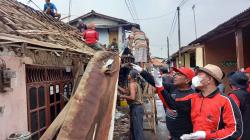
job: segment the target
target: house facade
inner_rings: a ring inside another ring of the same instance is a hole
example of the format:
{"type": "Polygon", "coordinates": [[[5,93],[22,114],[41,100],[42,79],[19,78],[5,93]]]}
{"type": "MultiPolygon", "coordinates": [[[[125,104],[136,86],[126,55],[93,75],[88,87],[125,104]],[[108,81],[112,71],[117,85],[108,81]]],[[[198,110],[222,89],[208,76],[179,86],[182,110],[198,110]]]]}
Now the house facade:
{"type": "Polygon", "coordinates": [[[134,23],[131,23],[125,20],[109,16],[98,13],[93,10],[92,11],[73,20],[68,23],[71,25],[77,27],[78,25],[78,21],[81,20],[82,20],[84,24],[93,23],[95,23],[96,27],[96,31],[100,32],[99,33],[99,42],[102,44],[106,44],[107,47],[111,43],[113,39],[116,39],[119,46],[119,48],[121,48],[125,41],[127,31],[128,32],[130,32],[132,26],[138,27],[139,29],[139,25],[134,23]]]}
{"type": "Polygon", "coordinates": [[[76,33],[76,30],[72,27],[64,23],[56,21],[53,18],[46,15],[14,0],[1,1],[0,9],[3,17],[0,22],[0,97],[0,139],[2,140],[6,139],[12,134],[16,133],[31,132],[31,140],[38,140],[66,104],[74,88],[76,72],[81,67],[87,66],[88,62],[95,52],[81,41],[81,35],[76,33]]]}

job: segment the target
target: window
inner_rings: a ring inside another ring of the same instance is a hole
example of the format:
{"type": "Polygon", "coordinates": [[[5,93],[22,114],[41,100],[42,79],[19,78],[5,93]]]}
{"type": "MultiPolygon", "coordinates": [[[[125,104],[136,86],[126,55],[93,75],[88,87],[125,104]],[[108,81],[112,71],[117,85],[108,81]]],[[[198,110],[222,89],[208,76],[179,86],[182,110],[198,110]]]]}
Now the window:
{"type": "Polygon", "coordinates": [[[26,65],[26,78],[27,86],[28,118],[28,124],[29,128],[28,129],[32,134],[32,140],[36,140],[39,139],[48,127],[53,121],[60,112],[64,106],[67,101],[63,100],[63,94],[69,98],[71,94],[73,86],[73,76],[72,72],[65,72],[65,67],[58,67],[60,68],[38,66],[26,65]]]}

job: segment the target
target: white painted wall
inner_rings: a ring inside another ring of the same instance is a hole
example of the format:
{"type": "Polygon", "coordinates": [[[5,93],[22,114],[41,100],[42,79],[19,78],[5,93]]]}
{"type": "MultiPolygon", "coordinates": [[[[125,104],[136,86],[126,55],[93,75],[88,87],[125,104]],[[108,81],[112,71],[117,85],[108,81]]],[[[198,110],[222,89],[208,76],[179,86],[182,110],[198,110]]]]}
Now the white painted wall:
{"type": "Polygon", "coordinates": [[[108,29],[97,29],[97,30],[99,33],[99,42],[102,44],[106,44],[108,47],[109,43],[109,36],[108,29]]]}

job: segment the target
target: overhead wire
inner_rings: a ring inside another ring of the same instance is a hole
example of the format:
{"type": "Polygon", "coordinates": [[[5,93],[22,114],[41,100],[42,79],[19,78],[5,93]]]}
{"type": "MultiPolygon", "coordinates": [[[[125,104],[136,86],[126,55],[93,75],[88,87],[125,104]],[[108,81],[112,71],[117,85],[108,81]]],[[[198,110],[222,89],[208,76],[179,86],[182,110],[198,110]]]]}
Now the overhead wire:
{"type": "Polygon", "coordinates": [[[173,19],[171,25],[168,36],[170,37],[170,35],[171,37],[174,31],[175,26],[177,19],[177,11],[176,11],[173,19]]]}
{"type": "Polygon", "coordinates": [[[135,18],[130,6],[129,5],[128,1],[126,0],[125,1],[125,3],[128,10],[134,22],[135,22],[135,18]]]}
{"type": "Polygon", "coordinates": [[[132,8],[131,8],[134,13],[135,16],[137,21],[139,22],[139,17],[136,9],[135,4],[133,0],[129,0],[130,4],[132,8]]]}

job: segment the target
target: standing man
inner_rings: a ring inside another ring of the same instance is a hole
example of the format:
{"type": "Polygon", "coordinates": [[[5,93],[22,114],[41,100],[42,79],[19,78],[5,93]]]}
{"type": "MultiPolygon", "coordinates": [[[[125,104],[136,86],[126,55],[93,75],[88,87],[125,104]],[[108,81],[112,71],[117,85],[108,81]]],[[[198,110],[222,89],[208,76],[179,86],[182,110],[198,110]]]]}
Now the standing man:
{"type": "Polygon", "coordinates": [[[249,79],[248,82],[248,86],[249,84],[247,91],[250,92],[250,67],[246,68],[244,72],[249,79]]]}
{"type": "Polygon", "coordinates": [[[135,59],[135,63],[139,63],[140,67],[144,68],[144,64],[148,62],[147,59],[148,59],[147,52],[148,54],[147,50],[148,48],[146,38],[147,40],[147,38],[144,32],[135,27],[132,27],[131,29],[133,33],[135,46],[134,49],[135,47],[134,55],[135,59]]]}
{"type": "Polygon", "coordinates": [[[84,31],[83,36],[83,38],[87,45],[96,50],[103,50],[102,46],[98,43],[99,38],[99,34],[95,29],[95,24],[93,23],[91,23],[87,25],[87,27],[88,29],[84,31]]]}
{"type": "Polygon", "coordinates": [[[243,131],[243,127],[241,114],[239,109],[235,103],[228,97],[220,93],[217,87],[221,81],[223,74],[220,68],[215,65],[209,64],[204,67],[199,68],[196,76],[193,78],[192,82],[193,86],[202,92],[193,94],[187,96],[183,98],[178,99],[179,101],[192,100],[191,109],[191,117],[193,125],[193,129],[194,133],[189,134],[185,134],[180,138],[183,140],[194,140],[207,139],[205,140],[214,139],[230,139],[235,140],[239,139],[242,135],[243,131]]]}
{"type": "Polygon", "coordinates": [[[162,77],[159,76],[159,71],[155,70],[154,69],[153,76],[149,73],[145,71],[140,67],[136,65],[133,65],[133,68],[140,72],[141,76],[148,82],[152,85],[156,87],[158,95],[163,103],[163,104],[166,109],[166,121],[167,127],[170,133],[170,139],[173,140],[179,140],[182,135],[184,134],[193,132],[193,126],[192,124],[190,115],[191,111],[191,100],[187,101],[175,101],[179,98],[183,98],[189,95],[194,93],[194,92],[191,88],[191,81],[195,74],[193,70],[189,68],[185,68],[183,67],[178,69],[174,67],[175,75],[174,73],[173,83],[168,83],[162,82],[162,77]]]}
{"type": "Polygon", "coordinates": [[[53,17],[58,19],[59,20],[61,16],[62,15],[58,13],[57,10],[56,6],[52,3],[51,4],[50,0],[45,0],[44,8],[43,12],[47,14],[52,16],[53,17]]]}
{"type": "Polygon", "coordinates": [[[241,139],[242,140],[250,140],[250,133],[249,135],[250,129],[250,122],[249,118],[250,112],[250,94],[248,91],[247,93],[248,81],[248,77],[242,72],[233,72],[229,74],[228,73],[228,78],[230,86],[232,90],[229,94],[229,95],[235,102],[239,108],[240,108],[243,120],[243,135],[241,139]]]}
{"type": "Polygon", "coordinates": [[[120,87],[117,89],[124,94],[128,94],[126,95],[121,95],[120,98],[124,98],[128,100],[129,101],[131,120],[131,124],[132,140],[144,140],[143,127],[143,118],[144,112],[142,95],[142,91],[138,83],[137,82],[138,72],[134,70],[131,70],[128,77],[129,83],[129,91],[126,90],[120,87]]]}

